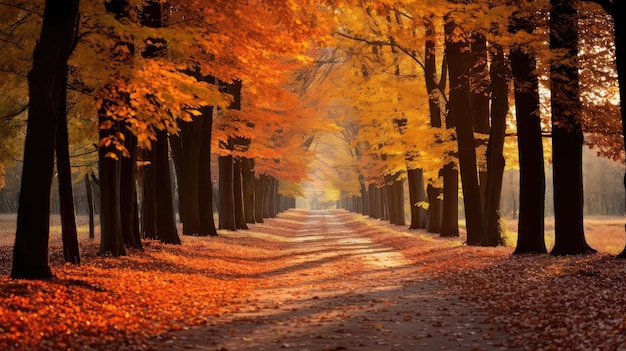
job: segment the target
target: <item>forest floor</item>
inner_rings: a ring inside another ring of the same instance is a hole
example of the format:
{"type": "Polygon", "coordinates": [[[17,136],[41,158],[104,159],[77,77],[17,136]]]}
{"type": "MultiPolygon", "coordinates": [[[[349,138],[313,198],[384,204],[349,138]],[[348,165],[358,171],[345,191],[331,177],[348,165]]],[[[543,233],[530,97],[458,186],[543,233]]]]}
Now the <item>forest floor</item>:
{"type": "MultiPolygon", "coordinates": [[[[182,237],[183,245],[168,245],[146,240],[142,251],[136,250],[119,259],[96,256],[98,241],[82,240],[83,264],[79,267],[63,263],[59,246],[52,239],[51,258],[55,279],[43,282],[9,279],[11,246],[0,244],[0,350],[77,350],[312,350],[500,350],[504,349],[551,350],[626,350],[626,263],[606,253],[582,256],[511,255],[512,248],[467,247],[461,238],[444,238],[422,231],[410,230],[340,210],[322,211],[291,210],[243,232],[221,232],[218,238],[182,237]]],[[[603,242],[597,237],[595,248],[603,242]]]]}

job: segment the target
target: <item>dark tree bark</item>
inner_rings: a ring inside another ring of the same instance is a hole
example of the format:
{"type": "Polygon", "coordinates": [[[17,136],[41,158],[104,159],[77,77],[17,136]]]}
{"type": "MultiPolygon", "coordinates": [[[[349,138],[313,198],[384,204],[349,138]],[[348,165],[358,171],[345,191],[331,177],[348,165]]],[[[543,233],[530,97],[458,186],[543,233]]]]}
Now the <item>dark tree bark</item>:
{"type": "Polygon", "coordinates": [[[472,121],[474,132],[484,134],[490,134],[490,123],[489,118],[490,114],[489,95],[489,74],[487,45],[486,36],[474,32],[471,36],[471,49],[469,66],[470,70],[470,104],[472,111],[472,121]]]}
{"type": "Polygon", "coordinates": [[[467,234],[467,245],[476,245],[480,243],[482,228],[482,205],[477,173],[475,142],[474,138],[469,93],[469,47],[467,42],[456,41],[450,40],[451,33],[459,27],[456,23],[450,21],[445,24],[446,38],[446,56],[448,64],[450,92],[449,97],[449,110],[448,119],[452,119],[456,127],[459,158],[460,173],[464,199],[467,234]]]}
{"type": "MultiPolygon", "coordinates": [[[[615,47],[616,67],[618,78],[620,97],[621,102],[620,107],[620,112],[622,123],[622,135],[626,137],[626,105],[624,102],[624,98],[626,95],[626,22],[617,17],[625,13],[626,13],[626,2],[622,1],[596,0],[588,0],[600,4],[613,19],[614,29],[615,47]]],[[[623,251],[616,258],[625,259],[626,257],[626,246],[623,251]]],[[[626,189],[626,173],[624,179],[624,186],[626,189]]]]}
{"type": "Polygon", "coordinates": [[[167,132],[163,130],[157,132],[157,139],[154,146],[155,150],[155,159],[157,172],[155,181],[156,185],[156,194],[155,198],[156,206],[156,216],[157,238],[164,243],[173,244],[181,244],[176,225],[173,204],[172,183],[169,156],[169,147],[167,132]]]}
{"type": "Polygon", "coordinates": [[[219,206],[220,210],[219,215],[219,229],[236,230],[235,218],[234,187],[234,163],[232,155],[218,156],[219,178],[219,206]]]}
{"type": "Polygon", "coordinates": [[[54,1],[46,0],[41,33],[33,54],[33,65],[28,75],[29,87],[29,109],[19,201],[16,236],[14,245],[11,278],[43,279],[52,278],[48,250],[50,201],[54,162],[54,154],[57,124],[60,112],[65,115],[66,111],[60,111],[59,106],[64,106],[65,86],[67,79],[67,62],[72,50],[78,16],[79,0],[60,0],[54,1]]]}
{"type": "Polygon", "coordinates": [[[428,212],[428,225],[427,230],[432,233],[441,233],[443,213],[443,201],[440,199],[443,194],[443,188],[435,187],[430,184],[427,187],[427,196],[429,205],[428,212]]]}
{"type": "Polygon", "coordinates": [[[120,162],[120,192],[119,196],[120,206],[120,216],[122,235],[124,242],[128,247],[140,249],[142,248],[141,240],[138,222],[138,211],[136,181],[137,147],[137,137],[132,134],[127,128],[123,127],[125,136],[125,146],[129,152],[129,157],[121,157],[120,162]]]}
{"type": "Polygon", "coordinates": [[[379,204],[379,200],[377,198],[377,194],[378,188],[373,184],[369,184],[368,187],[369,201],[370,207],[369,216],[372,218],[380,218],[379,204]]]}
{"type": "Polygon", "coordinates": [[[385,176],[387,181],[385,186],[387,197],[388,218],[391,224],[398,225],[405,225],[404,199],[403,186],[403,181],[397,178],[401,176],[397,172],[396,174],[385,176]]]}
{"type": "Polygon", "coordinates": [[[360,182],[361,206],[363,215],[368,215],[370,214],[369,203],[369,194],[366,186],[361,180],[360,182]]]}
{"type": "MultiPolygon", "coordinates": [[[[101,202],[101,212],[100,216],[101,230],[100,255],[117,257],[126,254],[125,243],[133,247],[140,247],[140,240],[137,244],[134,221],[136,206],[136,196],[134,180],[136,161],[136,141],[128,139],[129,134],[123,121],[114,120],[111,116],[116,114],[109,112],[129,103],[129,95],[119,91],[113,82],[103,88],[108,96],[102,100],[101,106],[98,112],[100,129],[99,134],[100,140],[112,139],[124,144],[128,155],[124,155],[111,140],[99,147],[99,171],[101,202]],[[123,134],[126,139],[119,139],[119,133],[123,134]],[[130,154],[132,161],[127,158],[130,154]]],[[[115,39],[115,46],[125,50],[118,50],[110,59],[121,65],[132,65],[135,49],[132,40],[120,36],[115,39]]],[[[112,0],[105,3],[106,11],[114,15],[117,19],[128,18],[127,0],[112,0]]]]}
{"type": "Polygon", "coordinates": [[[444,181],[443,194],[444,199],[442,209],[442,217],[440,235],[446,237],[459,237],[458,216],[458,172],[454,167],[454,163],[449,163],[442,168],[440,176],[442,176],[444,181]],[[449,202],[446,202],[446,198],[448,198],[449,202]]]}
{"type": "Polygon", "coordinates": [[[201,107],[202,118],[199,122],[199,135],[194,137],[198,138],[199,158],[194,162],[198,162],[198,173],[196,177],[198,184],[198,193],[196,194],[199,223],[200,226],[198,235],[207,236],[217,236],[213,208],[213,187],[211,177],[210,161],[213,117],[213,112],[214,108],[210,106],[201,107]]]}
{"type": "Polygon", "coordinates": [[[164,243],[173,244],[181,244],[177,231],[173,205],[172,184],[169,157],[168,137],[167,132],[163,131],[157,131],[156,140],[153,142],[151,150],[145,152],[146,156],[144,160],[150,163],[144,166],[143,209],[142,215],[143,223],[142,228],[144,236],[148,238],[157,239],[164,243]]]}
{"type": "Polygon", "coordinates": [[[505,160],[503,156],[503,150],[506,128],[506,116],[509,108],[508,101],[508,68],[507,68],[502,47],[495,45],[492,49],[492,59],[490,69],[491,73],[491,131],[486,152],[487,158],[487,176],[485,198],[485,206],[482,235],[481,238],[481,245],[486,246],[496,246],[502,244],[502,237],[500,227],[500,217],[499,213],[502,183],[505,164],[505,160]]]}
{"type": "MultiPolygon", "coordinates": [[[[472,33],[470,42],[471,46],[471,50],[469,58],[469,63],[470,73],[469,78],[470,102],[472,118],[473,132],[484,135],[490,135],[490,119],[489,76],[487,43],[486,38],[483,34],[477,33],[472,33]]],[[[478,181],[482,208],[485,209],[485,196],[488,174],[488,169],[486,164],[478,164],[478,181]]],[[[483,138],[476,138],[476,147],[483,146],[485,142],[483,138]]]]}
{"type": "Polygon", "coordinates": [[[276,218],[278,211],[278,206],[277,202],[278,196],[277,189],[278,191],[278,181],[273,177],[269,177],[268,198],[268,212],[269,218],[276,218]]]}
{"type": "MultiPolygon", "coordinates": [[[[446,57],[443,59],[440,81],[436,83],[435,78],[437,73],[436,68],[435,33],[434,25],[431,19],[427,19],[425,23],[427,38],[425,42],[425,57],[424,61],[425,81],[427,89],[429,93],[429,103],[430,123],[432,128],[440,128],[443,126],[441,116],[441,112],[437,92],[442,92],[446,85],[447,69],[446,57]]],[[[427,197],[429,205],[428,210],[428,221],[427,230],[432,233],[441,233],[444,221],[446,222],[446,227],[451,228],[455,226],[458,228],[458,212],[456,216],[450,216],[454,211],[458,211],[458,185],[454,185],[456,193],[452,194],[452,190],[450,188],[445,192],[450,196],[445,196],[443,200],[440,198],[446,189],[435,187],[429,184],[427,188],[427,197]]],[[[444,184],[452,184],[452,179],[445,179],[445,177],[450,177],[454,176],[458,183],[458,174],[441,169],[439,175],[444,177],[444,184]]],[[[454,122],[450,117],[446,122],[446,128],[455,128],[454,122]]]]}
{"type": "Polygon", "coordinates": [[[234,210],[235,220],[235,224],[237,229],[248,229],[246,222],[245,214],[244,210],[243,187],[241,160],[239,159],[234,159],[233,180],[234,210]]]}
{"type": "Polygon", "coordinates": [[[88,208],[89,226],[89,239],[94,239],[95,237],[94,209],[94,202],[92,188],[90,179],[89,175],[85,174],[84,179],[85,184],[86,188],[86,192],[88,208]]]}
{"type": "Polygon", "coordinates": [[[260,223],[264,223],[264,213],[265,195],[264,186],[265,188],[266,176],[261,174],[258,180],[255,179],[254,188],[255,201],[254,205],[255,209],[254,213],[255,217],[255,222],[260,223]]]}
{"type": "MultiPolygon", "coordinates": [[[[120,180],[121,168],[119,160],[107,156],[108,152],[113,152],[118,159],[122,157],[121,153],[112,147],[108,148],[103,146],[98,149],[99,160],[98,165],[101,210],[100,213],[101,237],[99,255],[117,257],[126,254],[123,240],[121,223],[120,192],[120,180]]],[[[99,112],[99,119],[100,125],[105,121],[111,120],[106,116],[107,105],[114,103],[106,99],[102,107],[99,112]]],[[[101,140],[113,134],[117,128],[100,129],[99,135],[101,140]]]]}
{"type": "MultiPolygon", "coordinates": [[[[168,133],[164,130],[158,130],[156,134],[156,139],[152,145],[152,149],[145,152],[145,160],[150,162],[144,166],[144,173],[142,229],[144,236],[171,244],[181,244],[177,230],[173,203],[171,171],[170,167],[168,133]]],[[[148,0],[142,8],[140,21],[143,26],[154,28],[159,28],[163,26],[164,10],[164,4],[154,0],[148,0]]],[[[167,42],[162,38],[148,38],[152,44],[147,45],[141,55],[145,58],[157,58],[167,53],[167,42]]]]}
{"type": "Polygon", "coordinates": [[[381,208],[381,215],[380,219],[383,220],[387,221],[390,219],[389,214],[389,195],[387,191],[387,187],[385,186],[381,186],[383,187],[379,188],[380,196],[379,200],[381,208]]]}
{"type": "Polygon", "coordinates": [[[244,158],[241,159],[242,177],[243,205],[245,218],[245,223],[255,223],[255,199],[256,201],[255,183],[256,179],[254,173],[254,159],[244,158]]]}
{"type": "Polygon", "coordinates": [[[200,109],[202,116],[193,117],[192,122],[178,121],[181,131],[179,136],[171,135],[170,139],[179,187],[180,210],[180,217],[183,224],[183,235],[212,236],[217,236],[214,220],[213,211],[212,188],[210,174],[210,149],[212,118],[212,107],[204,107],[200,109]]]}
{"type": "Polygon", "coordinates": [[[419,168],[417,169],[409,169],[407,172],[407,177],[409,184],[409,196],[411,209],[411,221],[409,229],[426,229],[426,221],[427,211],[420,205],[426,201],[426,196],[424,187],[423,170],[419,168]]]}
{"type": "MultiPolygon", "coordinates": [[[[514,254],[535,253],[547,253],[544,236],[545,188],[545,176],[539,103],[539,93],[538,78],[535,72],[536,68],[536,61],[534,57],[520,48],[516,48],[510,51],[510,61],[515,87],[515,100],[520,176],[520,190],[517,245],[514,254]]],[[[519,30],[534,31],[531,21],[526,19],[517,19],[512,29],[514,33],[519,30]]]]}
{"type": "Polygon", "coordinates": [[[157,191],[156,184],[156,175],[157,171],[156,160],[156,140],[150,150],[146,149],[143,152],[143,160],[145,163],[142,170],[143,171],[142,204],[142,233],[144,238],[157,240],[157,229],[156,222],[157,218],[156,209],[156,195],[157,191]]]}
{"type": "Polygon", "coordinates": [[[265,175],[261,175],[262,183],[263,200],[262,213],[263,218],[270,218],[270,203],[272,202],[271,197],[271,182],[272,184],[271,177],[265,175]]]}
{"type": "Polygon", "coordinates": [[[555,245],[550,254],[557,255],[583,254],[593,251],[588,245],[585,239],[583,221],[583,199],[582,154],[583,135],[580,123],[581,106],[579,88],[578,65],[572,62],[577,57],[578,47],[577,13],[572,0],[551,0],[552,9],[550,17],[550,50],[566,50],[568,54],[562,59],[554,59],[550,64],[551,104],[552,108],[552,145],[555,227],[555,245]],[[564,59],[571,61],[563,62],[564,59]]]}
{"type": "MultiPolygon", "coordinates": [[[[622,123],[622,135],[626,137],[626,103],[623,101],[626,96],[626,22],[617,18],[619,14],[626,13],[626,2],[622,1],[614,1],[610,7],[607,3],[605,7],[614,20],[615,51],[616,61],[616,67],[618,75],[619,90],[621,98],[620,111],[622,123]]],[[[626,246],[623,251],[618,256],[618,258],[626,258],[626,246]]],[[[626,189],[626,175],[625,173],[624,181],[624,185],[626,189]]]]}
{"type": "Polygon", "coordinates": [[[80,254],[75,216],[75,210],[72,183],[72,176],[70,160],[66,108],[66,92],[64,89],[62,93],[61,103],[58,107],[59,110],[58,115],[56,147],[56,153],[58,177],[60,208],[62,231],[63,252],[65,261],[76,265],[80,264],[80,254]]]}

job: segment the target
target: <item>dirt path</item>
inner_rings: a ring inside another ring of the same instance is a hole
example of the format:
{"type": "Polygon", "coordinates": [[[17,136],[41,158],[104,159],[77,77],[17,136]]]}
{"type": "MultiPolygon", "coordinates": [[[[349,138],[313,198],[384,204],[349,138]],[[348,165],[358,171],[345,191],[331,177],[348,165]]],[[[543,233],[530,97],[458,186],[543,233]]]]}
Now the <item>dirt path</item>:
{"type": "Polygon", "coordinates": [[[466,302],[446,293],[440,284],[422,278],[417,269],[400,253],[388,247],[374,243],[365,236],[363,230],[371,230],[350,222],[355,218],[340,211],[308,212],[297,210],[282,214],[280,219],[254,226],[251,230],[263,230],[277,235],[282,244],[283,263],[279,269],[262,275],[263,287],[256,290],[242,302],[239,307],[204,326],[174,333],[172,339],[159,343],[158,350],[356,350],[504,350],[508,336],[493,325],[485,322],[486,316],[468,308],[466,302]]]}

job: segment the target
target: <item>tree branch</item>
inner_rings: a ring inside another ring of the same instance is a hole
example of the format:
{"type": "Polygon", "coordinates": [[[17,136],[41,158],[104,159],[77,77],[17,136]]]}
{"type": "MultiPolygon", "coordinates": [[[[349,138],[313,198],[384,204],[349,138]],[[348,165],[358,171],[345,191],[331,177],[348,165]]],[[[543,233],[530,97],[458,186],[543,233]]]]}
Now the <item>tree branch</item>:
{"type": "Polygon", "coordinates": [[[43,17],[43,13],[40,13],[33,10],[31,10],[25,7],[21,6],[21,4],[15,4],[3,2],[0,1],[0,6],[4,6],[16,8],[26,12],[34,14],[40,16],[42,19],[43,17]]]}

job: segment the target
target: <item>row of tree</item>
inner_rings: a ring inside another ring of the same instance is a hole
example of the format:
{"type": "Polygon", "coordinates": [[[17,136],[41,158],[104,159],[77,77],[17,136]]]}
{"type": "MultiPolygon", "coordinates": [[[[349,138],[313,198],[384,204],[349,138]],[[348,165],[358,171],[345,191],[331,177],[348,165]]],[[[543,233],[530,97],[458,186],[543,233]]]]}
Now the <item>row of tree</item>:
{"type": "MultiPolygon", "coordinates": [[[[222,1],[191,1],[179,2],[110,0],[81,4],[77,1],[9,2],[3,5],[3,19],[17,30],[3,32],[3,42],[16,45],[19,56],[30,57],[24,52],[35,43],[27,84],[29,88],[28,115],[16,235],[11,276],[17,278],[47,278],[52,276],[48,261],[48,240],[51,184],[55,162],[58,171],[64,254],[67,261],[79,264],[80,258],[74,215],[70,150],[70,131],[74,133],[73,154],[90,154],[97,167],[97,180],[100,191],[101,256],[123,256],[128,248],[141,248],[142,238],[154,238],[170,243],[180,243],[174,217],[170,154],[173,160],[178,187],[179,213],[185,235],[217,235],[214,221],[210,161],[213,154],[219,153],[219,227],[234,230],[293,206],[297,187],[291,186],[305,175],[306,141],[302,136],[313,123],[292,92],[284,87],[285,74],[310,60],[304,53],[309,46],[320,44],[330,32],[320,20],[319,9],[308,1],[251,3],[222,1]],[[89,134],[78,128],[68,130],[68,113],[92,126],[89,134]],[[97,144],[97,161],[89,148],[89,144],[97,144]],[[36,43],[30,41],[37,28],[40,32],[36,43]],[[75,147],[82,142],[85,151],[75,147]]],[[[20,72],[17,61],[8,60],[3,68],[14,76],[20,72]]]]}
{"type": "Polygon", "coordinates": [[[499,221],[499,210],[505,157],[520,171],[519,226],[516,253],[544,253],[545,175],[545,135],[552,137],[549,152],[552,171],[556,239],[552,254],[580,254],[594,251],[585,242],[583,223],[583,191],[582,162],[583,134],[587,135],[587,143],[604,156],[623,160],[623,143],[619,103],[615,98],[620,70],[620,27],[611,18],[622,4],[599,0],[605,11],[593,5],[567,0],[547,1],[506,1],[445,2],[437,6],[390,2],[371,2],[359,10],[349,9],[337,34],[342,38],[335,53],[337,60],[346,61],[341,73],[326,75],[328,90],[347,84],[360,87],[348,97],[342,90],[334,93],[354,109],[337,122],[347,143],[353,150],[354,178],[359,180],[360,187],[346,186],[339,205],[376,217],[388,218],[393,224],[403,224],[401,187],[397,184],[406,179],[409,189],[411,208],[411,228],[424,228],[443,235],[458,236],[458,175],[461,182],[469,245],[497,245],[502,242],[499,221]],[[508,128],[516,137],[518,154],[514,155],[504,147],[508,128]],[[352,24],[358,20],[365,25],[360,28],[352,24]],[[509,111],[509,101],[515,112],[509,111]]]}
{"type": "MultiPolygon", "coordinates": [[[[101,255],[123,256],[126,247],[140,247],[143,236],[177,243],[169,155],[173,158],[183,235],[214,235],[210,155],[218,154],[220,228],[238,229],[294,202],[276,194],[294,196],[323,134],[334,133],[346,140],[354,163],[336,167],[335,185],[350,184],[341,189],[362,212],[404,224],[402,182],[408,179],[412,228],[425,228],[446,235],[458,235],[458,180],[460,175],[469,245],[496,245],[501,242],[498,216],[511,85],[513,89],[520,183],[518,253],[546,251],[543,235],[545,188],[543,136],[548,128],[551,133],[556,231],[554,254],[589,253],[582,226],[582,158],[583,132],[589,133],[588,141],[606,155],[623,156],[622,139],[600,93],[580,93],[581,77],[597,82],[603,71],[608,83],[622,78],[623,27],[611,21],[624,4],[598,0],[609,15],[572,0],[431,2],[274,0],[265,2],[108,0],[79,4],[78,0],[3,3],[1,41],[9,56],[1,58],[7,93],[28,91],[28,104],[16,96],[2,106],[8,141],[19,135],[19,116],[28,111],[12,277],[49,278],[48,241],[51,184],[55,159],[58,173],[66,261],[78,263],[80,259],[73,216],[71,155],[90,157],[97,167],[101,210],[101,255]],[[543,115],[541,90],[549,83],[551,112],[543,115]],[[602,65],[615,49],[616,72],[602,65]],[[137,188],[137,164],[142,166],[141,188],[137,188]],[[600,43],[592,41],[601,34],[608,39],[600,43]],[[597,112],[607,112],[599,123],[597,112]]],[[[0,162],[8,162],[4,152],[0,162]]]]}

